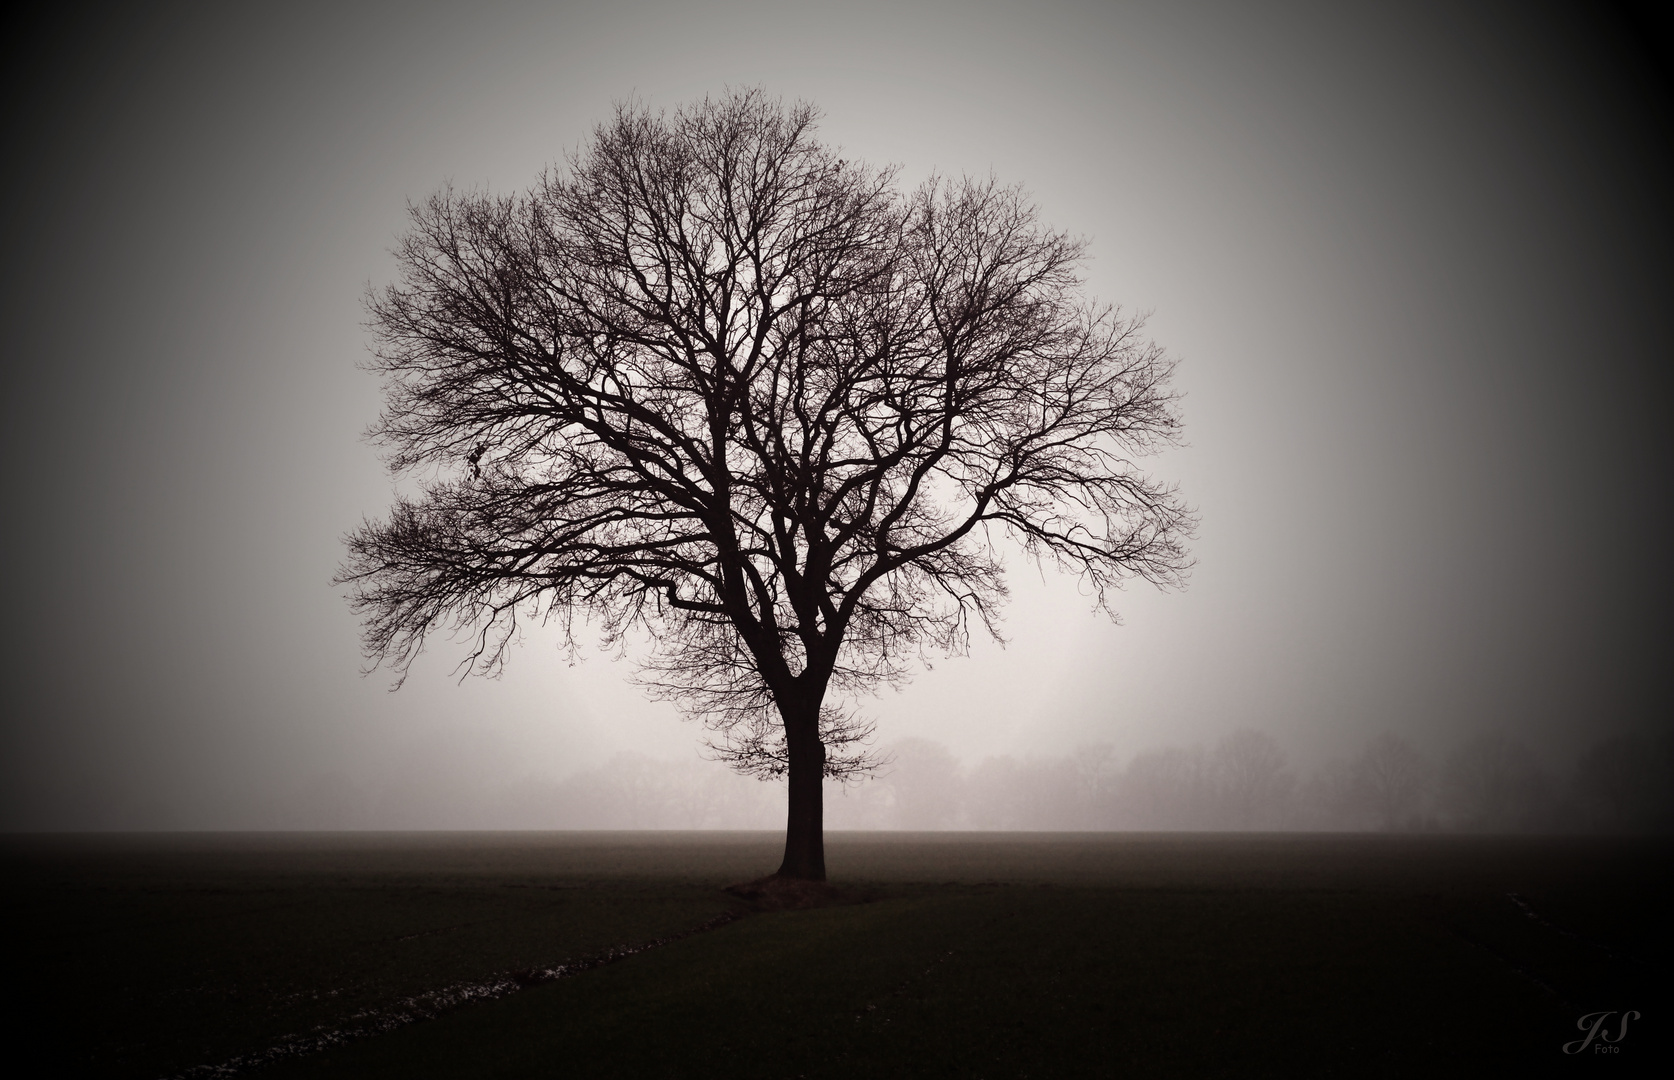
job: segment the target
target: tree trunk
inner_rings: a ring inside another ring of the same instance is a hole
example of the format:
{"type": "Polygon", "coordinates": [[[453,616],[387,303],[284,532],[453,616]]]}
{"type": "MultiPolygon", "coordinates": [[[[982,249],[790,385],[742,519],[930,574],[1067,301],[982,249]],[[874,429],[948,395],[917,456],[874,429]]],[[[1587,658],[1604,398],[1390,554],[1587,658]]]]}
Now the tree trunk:
{"type": "Polygon", "coordinates": [[[784,709],[788,757],[788,813],[784,859],[777,873],[777,877],[819,881],[826,879],[823,839],[823,781],[825,751],[818,732],[818,704],[802,709],[784,709]]]}

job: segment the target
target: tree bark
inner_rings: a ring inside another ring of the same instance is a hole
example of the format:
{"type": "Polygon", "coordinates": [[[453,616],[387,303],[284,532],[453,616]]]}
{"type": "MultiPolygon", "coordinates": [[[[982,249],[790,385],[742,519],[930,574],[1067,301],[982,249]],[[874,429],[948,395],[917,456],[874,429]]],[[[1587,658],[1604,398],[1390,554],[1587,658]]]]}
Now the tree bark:
{"type": "Polygon", "coordinates": [[[788,815],[784,858],[776,877],[824,882],[826,876],[823,840],[823,781],[825,750],[818,733],[818,705],[793,710],[781,708],[785,719],[788,757],[788,815]]]}

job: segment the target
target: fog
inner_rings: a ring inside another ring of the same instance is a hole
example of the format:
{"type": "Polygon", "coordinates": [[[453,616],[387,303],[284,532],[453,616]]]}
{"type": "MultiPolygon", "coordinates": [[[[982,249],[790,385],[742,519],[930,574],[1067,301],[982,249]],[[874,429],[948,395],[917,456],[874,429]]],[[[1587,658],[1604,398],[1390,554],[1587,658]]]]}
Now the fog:
{"type": "Polygon", "coordinates": [[[5,700],[0,740],[0,827],[22,829],[776,827],[783,791],[700,760],[700,732],[629,685],[634,652],[563,658],[554,635],[528,634],[501,680],[458,679],[459,648],[439,641],[397,693],[386,671],[364,676],[356,623],[332,581],[347,530],[387,509],[395,487],[362,435],[381,407],[359,306],[367,286],[388,281],[406,206],[446,184],[510,192],[527,186],[630,95],[666,108],[737,85],[818,103],[824,139],[915,180],[939,170],[1025,184],[1048,222],[1090,238],[1090,292],[1151,315],[1147,330],[1177,358],[1187,444],[1146,464],[1179,484],[1203,521],[1186,591],[1129,590],[1115,626],[1069,581],[1013,559],[1004,644],[984,641],[864,705],[893,761],[887,775],[827,795],[830,828],[1111,828],[1638,829],[1667,821],[1671,633],[1669,372],[1674,343],[1671,119],[1667,56],[1628,15],[1582,14],[1584,5],[940,3],[736,3],[158,6],[103,16],[52,15],[23,29],[7,87],[4,439],[5,700]]]}
{"type": "MultiPolygon", "coordinates": [[[[1209,745],[1155,747],[1122,760],[1109,743],[1084,746],[1059,757],[990,757],[968,764],[939,742],[913,737],[888,746],[883,767],[865,780],[828,786],[826,827],[841,830],[1109,831],[1370,831],[1394,833],[1641,833],[1674,829],[1674,741],[1633,734],[1602,739],[1571,761],[1550,761],[1513,733],[1487,730],[1462,741],[1440,760],[1430,758],[1399,733],[1380,732],[1355,754],[1301,770],[1272,735],[1248,728],[1230,732],[1209,745]]],[[[700,758],[664,759],[624,750],[602,764],[557,781],[526,776],[516,782],[477,786],[453,774],[410,777],[381,788],[358,785],[342,773],[315,777],[304,793],[272,809],[274,824],[287,829],[772,829],[783,827],[785,792],[781,783],[762,783],[700,758]]]]}

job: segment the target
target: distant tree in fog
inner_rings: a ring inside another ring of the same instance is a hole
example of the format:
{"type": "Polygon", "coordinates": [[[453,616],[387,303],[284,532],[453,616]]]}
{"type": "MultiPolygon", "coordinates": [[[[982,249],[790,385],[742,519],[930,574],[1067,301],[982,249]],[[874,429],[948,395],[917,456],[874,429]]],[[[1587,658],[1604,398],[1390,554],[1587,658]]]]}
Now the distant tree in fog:
{"type": "Polygon", "coordinates": [[[1143,829],[1200,829],[1216,827],[1219,814],[1219,787],[1209,755],[1200,747],[1186,748],[1171,747],[1140,753],[1131,760],[1122,777],[1119,798],[1123,818],[1133,826],[1143,829]]]}
{"type": "Polygon", "coordinates": [[[1232,829],[1279,828],[1288,825],[1294,810],[1297,781],[1282,750],[1271,735],[1243,728],[1220,739],[1213,749],[1172,747],[1142,752],[1105,784],[1104,819],[1128,827],[1147,829],[1232,829]]]}
{"type": "Polygon", "coordinates": [[[957,824],[961,816],[963,779],[958,761],[944,745],[924,739],[906,739],[895,744],[891,751],[892,762],[883,780],[890,790],[893,807],[893,823],[897,828],[920,830],[947,829],[957,824]]]}
{"type": "Polygon", "coordinates": [[[1230,733],[1218,742],[1213,756],[1224,825],[1233,828],[1271,828],[1280,825],[1289,810],[1296,783],[1283,752],[1276,741],[1266,733],[1246,728],[1230,733]]]}
{"type": "Polygon", "coordinates": [[[1430,780],[1430,766],[1422,755],[1400,736],[1387,732],[1375,737],[1352,765],[1350,797],[1354,808],[1365,814],[1386,830],[1394,830],[1412,821],[1417,815],[1430,780]]]}
{"type": "Polygon", "coordinates": [[[347,775],[338,770],[314,775],[303,787],[286,824],[295,827],[330,830],[365,829],[371,820],[366,795],[347,775]]]}
{"type": "Polygon", "coordinates": [[[620,753],[599,767],[576,774],[546,794],[547,827],[602,829],[730,829],[766,827],[772,818],[764,817],[774,793],[709,763],[693,760],[684,762],[660,760],[636,753],[620,753]]]}
{"type": "Polygon", "coordinates": [[[1319,764],[1299,788],[1297,803],[1297,823],[1303,827],[1321,829],[1344,829],[1368,824],[1353,794],[1353,762],[1342,758],[1335,758],[1319,764]]]}
{"type": "Polygon", "coordinates": [[[980,830],[1002,830],[1026,828],[1026,807],[1029,801],[1023,788],[1026,781],[1018,762],[1010,756],[986,758],[972,770],[967,782],[967,821],[972,828],[980,830]]]}
{"type": "Polygon", "coordinates": [[[1115,819],[1118,786],[1121,774],[1114,747],[1109,744],[1092,744],[1078,747],[1070,757],[1074,801],[1076,809],[1073,825],[1078,828],[1109,828],[1115,819]]]}
{"type": "Polygon", "coordinates": [[[436,632],[468,633],[467,670],[498,671],[523,619],[554,620],[572,643],[578,620],[597,624],[608,643],[642,631],[656,643],[644,681],[710,727],[714,751],[745,773],[788,777],[789,814],[781,877],[824,878],[822,781],[867,767],[853,696],[907,676],[924,649],[965,650],[973,622],[990,633],[1006,588],[996,541],[1008,537],[1035,560],[1077,573],[1102,605],[1125,579],[1179,582],[1192,518],[1174,490],[1143,475],[1133,462],[1177,437],[1170,360],[1142,336],[1141,321],[1083,298],[1080,241],[1043,227],[1021,192],[986,181],[932,179],[906,194],[892,172],[865,167],[814,141],[815,110],[746,91],[663,115],[624,105],[573,158],[523,197],[443,193],[416,207],[397,251],[400,280],[368,301],[388,406],[374,432],[394,472],[415,477],[420,491],[351,535],[345,571],[370,658],[402,673],[436,632]]]}
{"type": "Polygon", "coordinates": [[[1074,828],[1080,826],[1082,791],[1077,767],[1073,759],[1031,758],[1021,763],[1018,774],[1023,781],[1018,805],[1022,818],[1030,828],[1056,830],[1074,828]]]}
{"type": "Polygon", "coordinates": [[[1552,781],[1541,770],[1527,745],[1501,732],[1490,732],[1471,738],[1457,748],[1449,759],[1442,777],[1442,802],[1458,827],[1491,831],[1521,830],[1545,825],[1554,814],[1552,781]]]}
{"type": "Polygon", "coordinates": [[[1629,734],[1598,741],[1581,756],[1575,768],[1575,791],[1595,826],[1614,831],[1636,831],[1674,827],[1674,740],[1664,737],[1659,744],[1640,734],[1629,734]]]}
{"type": "Polygon", "coordinates": [[[967,773],[961,772],[956,790],[961,797],[957,822],[964,827],[982,830],[1073,830],[1108,827],[1113,815],[1114,751],[1107,745],[1082,747],[1068,757],[1016,759],[1010,756],[988,757],[967,773]]]}

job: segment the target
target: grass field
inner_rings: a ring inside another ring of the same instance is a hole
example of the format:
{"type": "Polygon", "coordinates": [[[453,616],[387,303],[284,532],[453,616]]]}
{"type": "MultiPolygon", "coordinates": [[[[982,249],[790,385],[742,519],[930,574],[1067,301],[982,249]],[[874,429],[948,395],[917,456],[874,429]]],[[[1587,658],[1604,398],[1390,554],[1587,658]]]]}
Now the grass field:
{"type": "Polygon", "coordinates": [[[1646,839],[1219,834],[833,834],[827,860],[843,902],[810,910],[756,911],[721,890],[775,866],[779,837],[764,833],[530,833],[14,837],[0,842],[12,983],[24,1005],[9,1012],[9,1045],[41,1075],[347,1077],[1329,1076],[1656,1074],[1668,1067],[1669,916],[1674,910],[1671,845],[1646,839]],[[1625,1036],[1566,1055],[1582,1014],[1614,1009],[1601,1032],[1618,1038],[1621,1012],[1638,1011],[1625,1036]]]}

